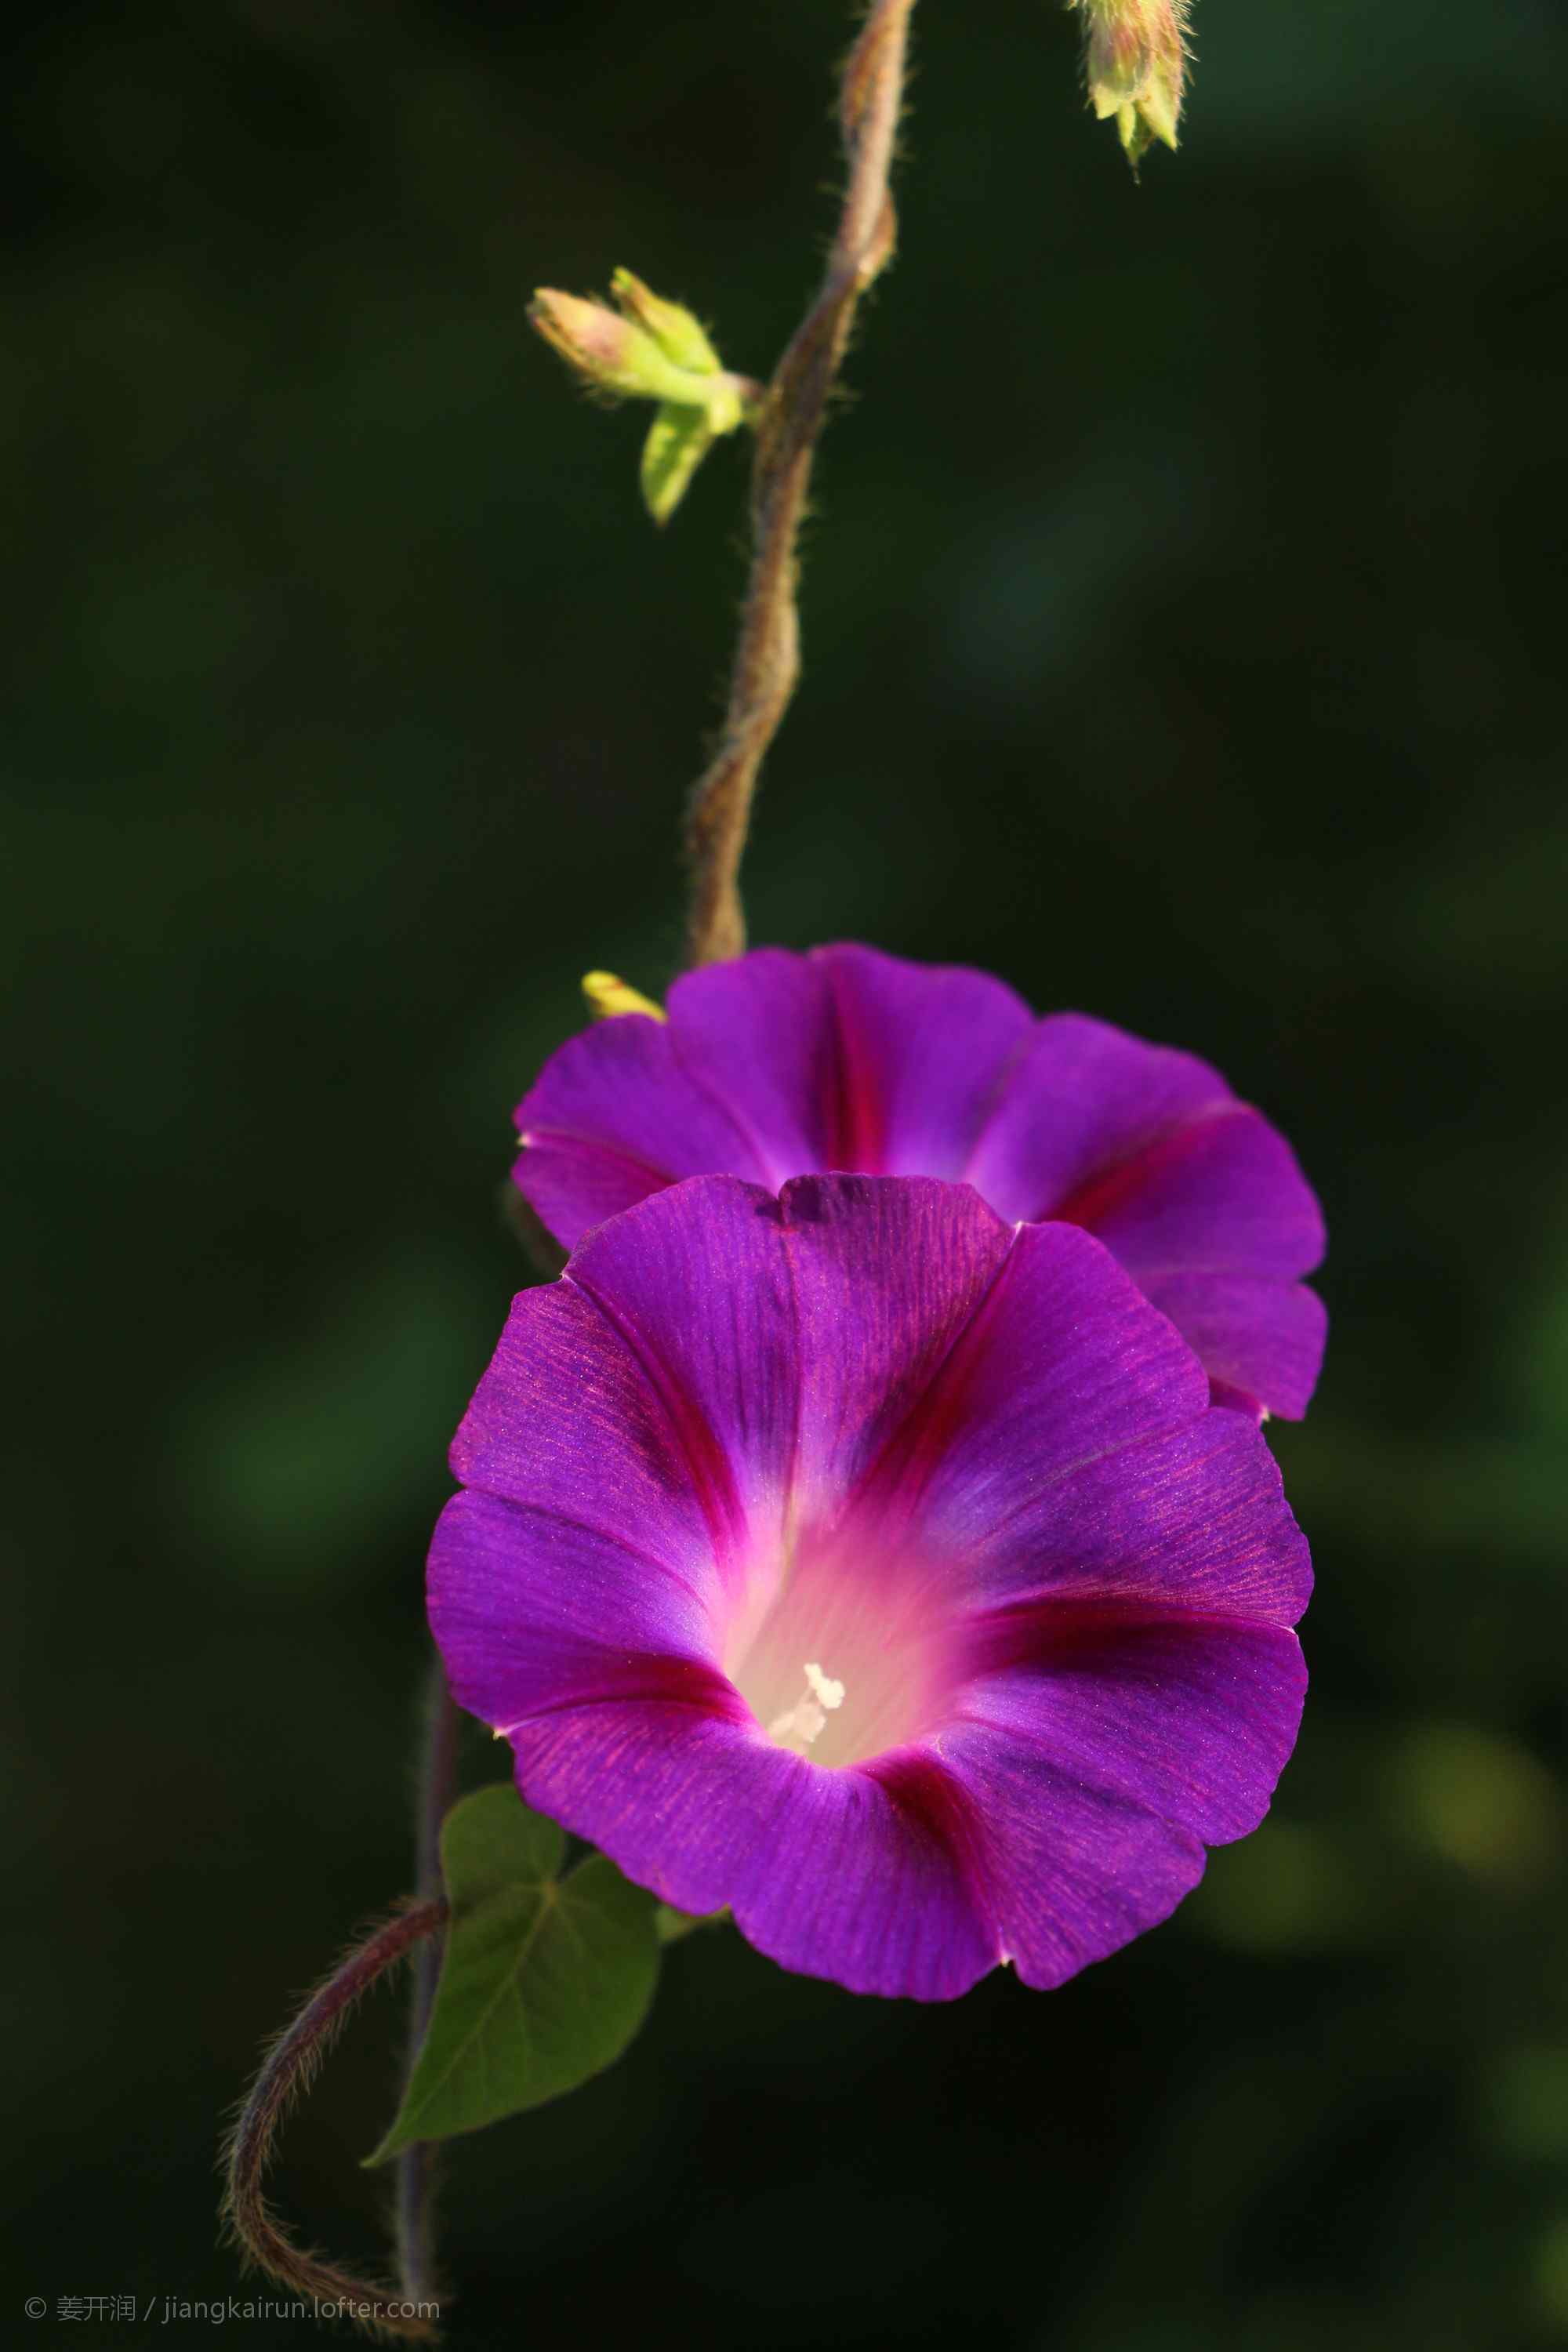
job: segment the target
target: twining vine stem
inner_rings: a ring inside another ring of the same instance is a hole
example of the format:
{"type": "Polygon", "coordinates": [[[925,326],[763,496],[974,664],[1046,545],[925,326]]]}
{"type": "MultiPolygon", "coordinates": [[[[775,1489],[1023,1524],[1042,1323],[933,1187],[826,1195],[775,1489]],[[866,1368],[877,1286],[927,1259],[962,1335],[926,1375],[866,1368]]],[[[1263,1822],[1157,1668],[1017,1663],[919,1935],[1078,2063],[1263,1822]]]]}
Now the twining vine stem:
{"type": "Polygon", "coordinates": [[[849,162],[848,184],[824,284],[778,364],[758,418],[750,498],[753,549],[720,744],[691,795],[685,835],[692,876],[685,961],[693,967],[738,956],[745,949],[746,931],[738,878],[760,767],[794,691],[799,675],[798,542],[818,436],[860,297],[890,258],[897,236],[889,178],[902,100],[909,22],[915,0],[876,0],[845,67],[839,99],[840,127],[849,162]]]}
{"type": "Polygon", "coordinates": [[[426,2298],[358,2276],[294,2243],[284,2232],[265,2200],[263,2182],[277,2130],[298,2095],[307,2086],[358,1999],[390,1966],[438,1932],[448,1916],[445,1900],[432,1900],[403,1906],[346,1956],[270,2048],[241,2108],[226,2151],[226,2219],[246,2255],[278,2283],[322,2303],[343,2306],[343,2313],[371,2333],[399,2340],[429,2342],[437,2333],[432,2316],[417,2315],[407,2306],[426,2298]]]}
{"type": "MultiPolygon", "coordinates": [[[[438,1901],[442,1893],[440,1829],[456,1795],[459,1721],[438,1654],[431,1661],[418,1775],[416,1832],[416,1898],[425,1904],[438,1901]]],[[[395,2170],[395,2237],[400,2285],[405,2301],[428,2301],[436,2295],[433,2204],[436,2147],[417,2141],[398,2155],[395,2170]]],[[[415,1953],[404,2085],[412,2078],[433,2010],[441,1966],[444,1938],[437,1931],[421,1942],[415,1953]]]]}

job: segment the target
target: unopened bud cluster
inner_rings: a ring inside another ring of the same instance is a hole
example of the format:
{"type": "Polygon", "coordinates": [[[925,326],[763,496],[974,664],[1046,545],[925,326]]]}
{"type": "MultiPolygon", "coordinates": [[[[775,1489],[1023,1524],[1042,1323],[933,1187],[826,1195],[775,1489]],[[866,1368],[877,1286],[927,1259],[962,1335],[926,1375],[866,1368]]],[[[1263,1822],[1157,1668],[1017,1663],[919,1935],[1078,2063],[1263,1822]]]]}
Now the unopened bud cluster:
{"type": "Polygon", "coordinates": [[[1073,0],[1086,18],[1085,70],[1089,101],[1099,120],[1114,118],[1124,151],[1134,167],[1155,139],[1175,149],[1187,58],[1188,0],[1073,0]]]}
{"type": "Polygon", "coordinates": [[[608,395],[654,399],[660,404],[643,453],[642,483],[645,500],[656,521],[665,521],[683,494],[698,464],[715,437],[732,432],[753,416],[763,394],[761,385],[725,370],[704,330],[690,310],[658,296],[628,269],[616,269],[611,289],[616,308],[546,288],[537,290],[529,315],[541,334],[592,388],[608,395]]]}

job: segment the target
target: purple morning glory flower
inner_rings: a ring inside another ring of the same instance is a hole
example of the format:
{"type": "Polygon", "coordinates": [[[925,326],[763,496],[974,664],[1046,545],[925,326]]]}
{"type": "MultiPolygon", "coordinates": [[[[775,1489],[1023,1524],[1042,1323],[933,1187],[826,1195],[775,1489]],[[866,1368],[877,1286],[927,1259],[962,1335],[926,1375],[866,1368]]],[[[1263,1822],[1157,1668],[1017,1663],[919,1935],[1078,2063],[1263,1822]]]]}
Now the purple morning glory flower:
{"type": "Polygon", "coordinates": [[[1266,1442],[1248,1416],[1214,1408],[1199,1361],[1093,1237],[1066,1223],[1008,1226],[967,1185],[829,1175],[767,1190],[725,1176],[683,1182],[594,1229],[555,1285],[521,1294],[453,1447],[463,1491],[445,1509],[429,1559],[430,1619],[456,1698],[512,1743],[521,1792],[684,1912],[730,1909],[748,1939],[785,1966],[865,1991],[945,1999],[1007,1959],[1029,1985],[1052,1986],[1166,1916],[1202,1873],[1205,1844],[1237,1839],[1258,1822],[1297,1734],[1305,1675],[1292,1625],[1308,1601],[1310,1567],[1266,1442]]]}
{"type": "Polygon", "coordinates": [[[793,1175],[837,1170],[969,1181],[1008,1222],[1068,1221],[1095,1233],[1194,1349],[1214,1380],[1216,1402],[1299,1418],[1310,1397],[1324,1346],[1325,1311],[1299,1278],[1319,1265],[1325,1244],[1321,1212],[1287,1142],[1205,1063],[1078,1013],[1037,1017],[1002,982],[973,970],[912,965],[859,946],[831,946],[805,956],[765,949],[677,980],[665,1021],[636,1014],[603,1022],[569,1042],[550,1061],[516,1115],[524,1147],[515,1179],[532,1208],[568,1250],[604,1218],[685,1177],[726,1171],[776,1189],[793,1175]]]}

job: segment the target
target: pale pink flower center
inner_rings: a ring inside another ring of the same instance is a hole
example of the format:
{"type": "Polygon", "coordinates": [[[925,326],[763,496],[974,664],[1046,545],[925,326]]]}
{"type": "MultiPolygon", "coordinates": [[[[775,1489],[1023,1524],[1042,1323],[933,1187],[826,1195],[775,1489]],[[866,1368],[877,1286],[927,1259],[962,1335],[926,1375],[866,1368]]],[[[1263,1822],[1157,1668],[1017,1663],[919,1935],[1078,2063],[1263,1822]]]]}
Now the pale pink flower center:
{"type": "Polygon", "coordinates": [[[758,1560],[743,1604],[731,1619],[721,1651],[723,1669],[769,1738],[826,1768],[853,1765],[923,1737],[941,1720],[953,1677],[944,1667],[952,1651],[950,1610],[942,1605],[942,1580],[926,1563],[902,1550],[889,1558],[860,1538],[840,1536],[829,1541],[808,1538],[795,1543],[789,1557],[758,1560]]]}

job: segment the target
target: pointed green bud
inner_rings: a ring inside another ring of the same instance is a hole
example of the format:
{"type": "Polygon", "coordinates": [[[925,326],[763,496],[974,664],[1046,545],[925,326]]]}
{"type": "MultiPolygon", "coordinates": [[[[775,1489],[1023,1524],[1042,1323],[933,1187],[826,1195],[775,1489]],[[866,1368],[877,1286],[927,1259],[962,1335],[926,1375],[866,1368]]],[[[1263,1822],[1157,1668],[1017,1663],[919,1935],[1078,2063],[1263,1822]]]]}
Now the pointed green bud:
{"type": "Polygon", "coordinates": [[[551,289],[537,289],[528,315],[539,332],[576,372],[595,388],[612,394],[682,401],[700,407],[708,404],[708,379],[679,367],[648,332],[632,320],[603,305],[551,289]]]}
{"type": "Polygon", "coordinates": [[[622,312],[649,334],[676,365],[696,373],[716,373],[721,371],[721,360],[696,317],[682,306],[658,297],[630,271],[623,268],[613,272],[612,295],[622,312]]]}
{"type": "Polygon", "coordinates": [[[1084,11],[1086,20],[1085,70],[1089,102],[1100,120],[1115,119],[1121,143],[1135,172],[1142,153],[1156,139],[1175,149],[1185,76],[1188,0],[1070,0],[1084,11]]]}

